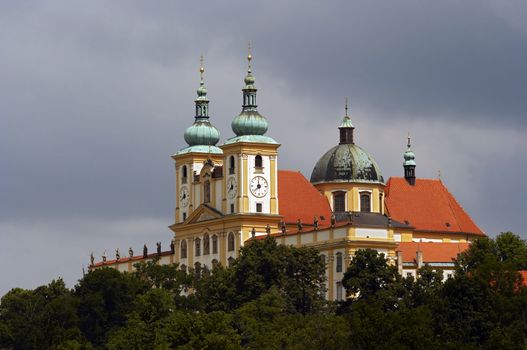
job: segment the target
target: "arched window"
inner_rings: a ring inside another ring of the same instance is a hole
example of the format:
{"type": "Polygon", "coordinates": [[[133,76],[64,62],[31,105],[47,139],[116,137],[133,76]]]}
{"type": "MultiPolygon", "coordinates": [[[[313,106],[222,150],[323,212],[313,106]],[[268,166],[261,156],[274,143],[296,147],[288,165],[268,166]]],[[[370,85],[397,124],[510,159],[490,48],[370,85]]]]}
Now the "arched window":
{"type": "Polygon", "coordinates": [[[345,212],[346,210],[345,201],[345,197],[346,193],[343,191],[338,191],[333,193],[333,208],[334,212],[345,212]]]}
{"type": "Polygon", "coordinates": [[[210,241],[209,234],[206,233],[204,236],[203,241],[203,255],[208,255],[210,251],[210,241]]]}
{"type": "Polygon", "coordinates": [[[360,206],[361,204],[360,211],[363,212],[371,212],[371,197],[369,192],[361,192],[360,195],[360,206]]]}
{"type": "Polygon", "coordinates": [[[201,254],[201,240],[200,238],[196,238],[195,241],[195,256],[200,256],[201,254]]]}
{"type": "Polygon", "coordinates": [[[340,252],[336,254],[336,272],[342,272],[343,266],[343,259],[342,252],[341,254],[340,252]]]}
{"type": "Polygon", "coordinates": [[[181,242],[180,251],[181,251],[180,258],[187,258],[187,244],[186,240],[182,240],[181,242]]]}
{"type": "Polygon", "coordinates": [[[234,174],[235,172],[235,160],[234,156],[230,156],[229,159],[229,174],[234,174]]]}
{"type": "Polygon", "coordinates": [[[228,260],[228,265],[229,267],[233,266],[235,259],[233,257],[229,257],[228,260]]]}
{"type": "Polygon", "coordinates": [[[218,239],[217,235],[213,235],[212,238],[212,254],[217,254],[218,252],[218,239]]]}
{"type": "Polygon", "coordinates": [[[201,276],[201,269],[202,271],[201,264],[198,262],[197,261],[194,265],[195,271],[194,270],[195,274],[195,276],[198,280],[201,276]]]}
{"type": "Polygon", "coordinates": [[[209,203],[210,201],[210,181],[208,180],[207,179],[204,183],[204,203],[209,203]]]}
{"type": "Polygon", "coordinates": [[[258,168],[262,168],[263,164],[262,166],[263,161],[262,163],[262,157],[260,155],[256,155],[255,160],[255,167],[258,168]]]}
{"type": "Polygon", "coordinates": [[[187,183],[188,173],[187,167],[185,164],[182,168],[182,183],[187,183]]]}
{"type": "Polygon", "coordinates": [[[235,249],[235,237],[233,233],[231,231],[228,236],[228,251],[234,251],[235,249]]]}

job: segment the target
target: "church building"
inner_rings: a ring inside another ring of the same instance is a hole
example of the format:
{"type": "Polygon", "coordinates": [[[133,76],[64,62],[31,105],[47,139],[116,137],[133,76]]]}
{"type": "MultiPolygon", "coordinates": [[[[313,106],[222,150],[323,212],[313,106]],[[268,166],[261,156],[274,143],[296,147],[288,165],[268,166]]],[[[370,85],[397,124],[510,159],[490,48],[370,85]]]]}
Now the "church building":
{"type": "Polygon", "coordinates": [[[252,57],[249,53],[247,73],[244,80],[242,112],[231,121],[233,135],[219,146],[220,135],[209,118],[209,102],[203,78],[204,68],[200,67],[201,79],[195,102],[195,121],[185,132],[184,138],[188,146],[175,153],[172,157],[175,162],[175,199],[174,221],[169,227],[173,234],[169,251],[162,251],[160,242],[157,251],[149,254],[145,246],[143,255],[135,256],[131,248],[128,257],[121,257],[117,251],[116,259],[94,263],[93,256],[90,268],[113,267],[121,271],[132,271],[136,262],[160,257],[160,264],[178,263],[182,269],[209,270],[216,264],[230,265],[238,255],[239,250],[247,241],[272,235],[281,244],[312,247],[318,250],[327,263],[326,275],[327,299],[340,301],[344,296],[341,280],[353,255],[358,249],[371,248],[385,255],[405,275],[415,275],[418,268],[426,264],[443,271],[445,280],[453,273],[453,259],[476,238],[485,235],[439,179],[421,179],[416,176],[416,162],[409,138],[403,157],[403,176],[384,179],[381,170],[372,155],[355,143],[355,128],[347,110],[340,125],[336,125],[335,146],[325,152],[315,164],[309,181],[299,171],[279,170],[277,165],[280,144],[267,134],[268,120],[259,113],[256,100],[257,91],[251,65],[252,57]]]}

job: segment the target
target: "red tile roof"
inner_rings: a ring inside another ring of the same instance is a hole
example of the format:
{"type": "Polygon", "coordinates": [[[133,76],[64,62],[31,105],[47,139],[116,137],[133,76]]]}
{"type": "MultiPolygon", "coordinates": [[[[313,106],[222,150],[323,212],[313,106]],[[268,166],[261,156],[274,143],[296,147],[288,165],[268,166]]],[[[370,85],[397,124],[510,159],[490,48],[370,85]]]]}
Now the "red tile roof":
{"type": "Polygon", "coordinates": [[[388,182],[385,189],[386,197],[385,202],[388,213],[394,219],[398,221],[407,222],[419,231],[434,231],[458,233],[466,233],[480,235],[484,235],[483,231],[477,226],[440,180],[430,179],[415,179],[415,185],[410,185],[403,177],[391,177],[388,182]]]}
{"type": "MultiPolygon", "coordinates": [[[[108,266],[113,265],[119,263],[123,263],[131,261],[138,261],[146,259],[141,255],[136,255],[138,256],[128,257],[123,257],[118,260],[114,259],[110,260],[108,260],[105,262],[101,261],[97,262],[92,265],[89,266],[89,268],[93,268],[97,267],[108,266]]],[[[160,255],[156,253],[152,253],[147,255],[147,259],[152,259],[157,257],[160,256],[168,256],[174,254],[170,251],[163,251],[160,255]]]]}
{"type": "Polygon", "coordinates": [[[330,223],[331,211],[328,201],[325,196],[320,193],[299,171],[278,170],[278,187],[279,209],[280,215],[284,216],[284,221],[288,223],[297,222],[298,219],[307,224],[312,224],[315,216],[319,218],[319,225],[322,226],[330,223]],[[323,220],[319,217],[325,218],[323,220]]]}
{"type": "Polygon", "coordinates": [[[415,242],[401,242],[396,250],[402,252],[403,258],[403,262],[415,262],[417,251],[420,250],[423,255],[423,263],[447,263],[452,261],[457,258],[457,255],[465,250],[469,247],[469,243],[449,243],[415,242]]]}

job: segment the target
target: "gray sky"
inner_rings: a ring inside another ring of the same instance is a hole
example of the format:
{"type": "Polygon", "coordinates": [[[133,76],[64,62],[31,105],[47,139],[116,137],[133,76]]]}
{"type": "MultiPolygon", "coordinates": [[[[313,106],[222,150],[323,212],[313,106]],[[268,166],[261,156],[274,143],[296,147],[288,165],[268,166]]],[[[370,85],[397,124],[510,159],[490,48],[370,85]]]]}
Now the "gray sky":
{"type": "Polygon", "coordinates": [[[337,126],[342,118],[344,97],[349,96],[357,143],[374,155],[385,176],[401,176],[407,131],[412,133],[419,177],[435,178],[439,169],[447,186],[482,229],[492,236],[509,229],[527,239],[523,219],[527,184],[523,178],[527,165],[527,2],[517,0],[473,1],[223,1],[201,2],[175,1],[4,1],[0,3],[0,283],[0,296],[13,287],[33,288],[61,275],[73,287],[92,251],[99,257],[105,249],[110,257],[118,246],[123,254],[131,244],[138,253],[145,242],[153,249],[159,239],[168,245],[175,201],[173,163],[169,156],[184,146],[183,131],[193,122],[195,92],[199,81],[199,56],[204,53],[212,121],[222,134],[222,141],[231,136],[230,123],[240,110],[247,40],[253,41],[253,69],[259,91],[259,110],[270,121],[269,135],[281,142],[279,168],[301,170],[308,179],[316,160],[338,140],[337,126]]]}

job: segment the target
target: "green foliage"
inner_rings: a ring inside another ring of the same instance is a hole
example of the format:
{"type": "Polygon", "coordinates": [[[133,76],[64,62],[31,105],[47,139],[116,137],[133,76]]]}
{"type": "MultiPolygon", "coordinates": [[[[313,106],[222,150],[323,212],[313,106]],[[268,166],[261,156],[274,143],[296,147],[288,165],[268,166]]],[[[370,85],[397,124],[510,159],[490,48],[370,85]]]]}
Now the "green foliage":
{"type": "Polygon", "coordinates": [[[76,301],[61,279],[44,286],[39,287],[34,290],[13,289],[1,298],[0,309],[0,348],[31,349],[53,349],[64,342],[80,338],[80,332],[77,326],[76,301]]]}
{"type": "Polygon", "coordinates": [[[179,269],[177,265],[158,265],[158,261],[137,264],[135,273],[129,274],[106,268],[95,270],[84,276],[73,290],[67,289],[61,279],[33,290],[13,289],[0,300],[0,349],[52,349],[56,350],[129,349],[426,349],[527,349],[527,288],[523,286],[518,270],[525,267],[527,244],[513,233],[503,233],[495,239],[483,238],[474,242],[456,261],[456,274],[443,283],[441,272],[427,265],[418,270],[418,278],[402,278],[384,256],[371,249],[358,250],[342,280],[349,298],[338,305],[338,313],[322,300],[325,267],[315,250],[278,245],[272,238],[248,242],[232,267],[216,266],[211,273],[198,278],[179,269]]]}
{"type": "Polygon", "coordinates": [[[297,248],[289,246],[280,245],[272,238],[268,237],[263,240],[254,240],[241,249],[239,257],[233,266],[234,272],[234,285],[236,289],[237,304],[241,305],[257,298],[274,286],[282,291],[287,302],[288,312],[310,313],[321,308],[324,303],[323,299],[325,275],[325,265],[314,248],[297,248]]]}
{"type": "Polygon", "coordinates": [[[115,328],[120,327],[126,322],[126,317],[134,308],[134,301],[136,296],[147,291],[149,289],[146,283],[130,274],[120,272],[114,269],[108,268],[103,268],[89,272],[84,278],[80,280],[74,291],[74,295],[78,298],[79,302],[77,310],[80,328],[84,335],[96,346],[103,344],[106,340],[107,334],[115,328]]]}

